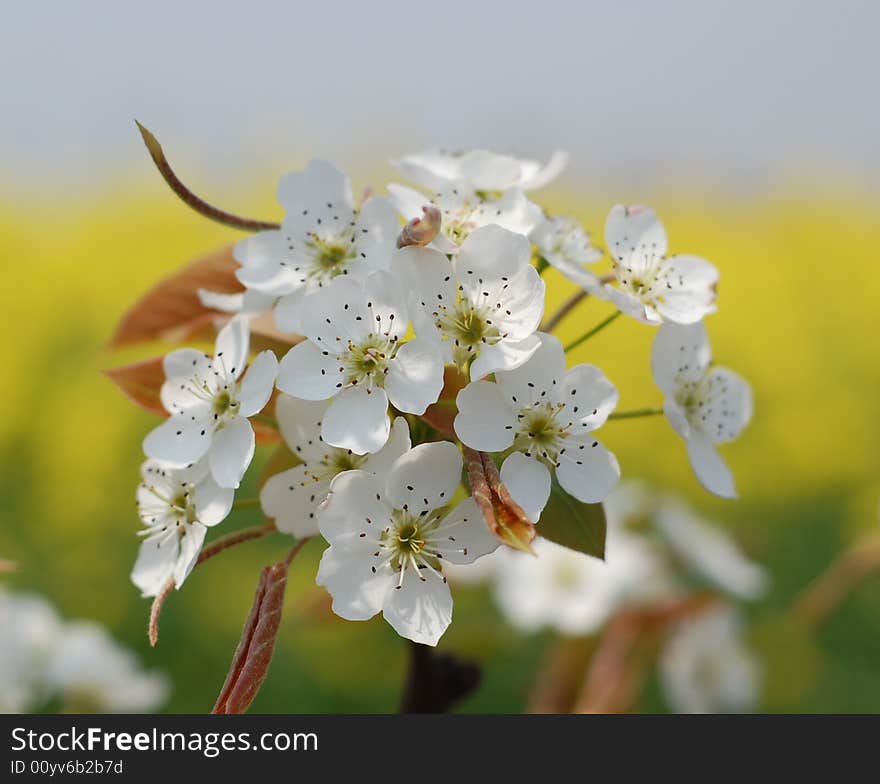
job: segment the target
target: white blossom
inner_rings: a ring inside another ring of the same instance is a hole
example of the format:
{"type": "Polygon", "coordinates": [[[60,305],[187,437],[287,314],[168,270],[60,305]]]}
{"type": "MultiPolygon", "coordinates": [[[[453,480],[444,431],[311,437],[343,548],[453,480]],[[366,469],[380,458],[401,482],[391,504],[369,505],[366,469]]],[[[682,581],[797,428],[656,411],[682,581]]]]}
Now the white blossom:
{"type": "Polygon", "coordinates": [[[48,688],[43,674],[61,633],[62,623],[54,608],[44,598],[31,594],[12,594],[0,589],[0,696],[0,713],[21,713],[35,711],[48,697],[48,688]]]}
{"type": "Polygon", "coordinates": [[[513,450],[501,466],[501,478],[529,518],[536,522],[549,497],[551,478],[549,469],[553,469],[563,490],[585,503],[602,501],[618,482],[621,473],[616,457],[595,438],[594,431],[604,423],[617,404],[618,391],[597,367],[584,363],[566,370],[564,351],[559,341],[551,335],[538,333],[542,345],[527,362],[515,370],[495,373],[496,382],[473,381],[459,393],[457,399],[458,413],[454,422],[455,431],[461,441],[474,449],[486,452],[513,450]]]}
{"type": "Polygon", "coordinates": [[[533,231],[530,237],[536,248],[539,255],[571,281],[593,295],[605,297],[604,289],[598,276],[587,268],[604,257],[602,251],[592,245],[591,238],[577,221],[569,217],[555,217],[544,219],[533,231]]]}
{"type": "Polygon", "coordinates": [[[360,469],[375,474],[384,474],[395,460],[411,447],[408,424],[405,418],[397,417],[392,424],[389,439],[376,454],[357,455],[349,449],[342,449],[325,444],[321,436],[321,424],[330,401],[304,401],[281,394],[276,403],[276,415],[282,436],[294,455],[301,460],[301,464],[272,476],[267,480],[260,493],[261,506],[267,516],[274,519],[278,530],[300,538],[318,534],[316,511],[327,495],[331,481],[338,474],[348,470],[360,469]]]}
{"type": "Polygon", "coordinates": [[[731,538],[719,526],[714,526],[701,519],[683,503],[677,500],[667,499],[661,503],[653,518],[656,525],[675,556],[686,567],[694,571],[705,581],[739,599],[750,600],[758,599],[766,593],[769,581],[766,570],[746,557],[731,538]]]}
{"type": "Polygon", "coordinates": [[[319,531],[330,544],[321,560],[317,581],[332,594],[334,613],[349,620],[367,620],[382,611],[384,618],[402,636],[426,645],[436,645],[452,619],[452,597],[443,570],[444,562],[469,563],[495,549],[499,542],[489,531],[472,497],[453,505],[452,500],[461,479],[462,459],[455,446],[445,441],[418,445],[396,460],[384,477],[360,470],[341,473],[332,481],[328,498],[318,510],[319,531]]]}
{"type": "Polygon", "coordinates": [[[742,619],[734,607],[726,605],[707,609],[695,616],[682,620],[675,626],[665,643],[660,658],[659,669],[661,684],[671,708],[678,713],[731,713],[752,712],[757,708],[761,682],[761,668],[758,659],[747,647],[743,639],[742,619]]]}
{"type": "Polygon", "coordinates": [[[700,321],[706,314],[714,313],[718,272],[712,264],[699,257],[687,255],[667,256],[667,238],[665,229],[652,210],[646,207],[616,205],[610,212],[606,222],[605,233],[607,246],[613,260],[616,286],[606,285],[607,294],[622,312],[648,324],[667,322],[689,324],[700,321]]]}
{"type": "Polygon", "coordinates": [[[464,370],[469,366],[472,380],[496,371],[516,368],[531,357],[540,345],[535,333],[543,315],[545,284],[530,262],[531,248],[526,237],[491,224],[476,230],[464,241],[458,254],[451,261],[442,253],[431,248],[409,247],[398,250],[392,263],[392,269],[410,292],[411,317],[418,336],[434,343],[445,364],[454,363],[464,370]]]}
{"type": "Polygon", "coordinates": [[[703,323],[691,325],[664,324],[653,342],[651,362],[654,381],[665,394],[664,411],[673,428],[686,442],[689,459],[696,476],[706,490],[722,497],[736,498],[733,476],[714,446],[735,439],[752,416],[752,394],[748,383],[733,371],[711,365],[711,350],[703,323]]]}
{"type": "Polygon", "coordinates": [[[226,519],[232,507],[234,490],[219,486],[208,471],[204,460],[189,468],[175,469],[149,459],[142,466],[142,480],[137,491],[137,510],[144,527],[140,533],[143,541],[130,578],[145,596],[156,596],[172,578],[179,589],[196,562],[208,529],[226,519]]]}
{"type": "Polygon", "coordinates": [[[543,218],[540,207],[528,200],[522,190],[515,188],[496,193],[479,192],[464,184],[452,184],[428,197],[417,191],[397,184],[390,184],[388,188],[390,199],[406,221],[422,216],[425,204],[431,204],[441,212],[440,232],[430,246],[446,254],[454,254],[468,237],[479,228],[488,225],[497,225],[516,233],[528,236],[543,218]]]}
{"type": "Polygon", "coordinates": [[[165,356],[163,365],[166,378],[161,390],[161,400],[170,416],[147,436],[143,444],[146,455],[173,467],[186,467],[206,456],[214,479],[222,487],[237,488],[253,456],[255,441],[254,432],[248,418],[260,412],[266,405],[272,393],[278,364],[272,351],[263,351],[247,366],[249,347],[249,329],[246,319],[239,317],[230,321],[218,334],[213,358],[194,349],[179,349],[165,356]]]}
{"type": "Polygon", "coordinates": [[[521,159],[480,149],[456,152],[439,149],[433,149],[409,155],[391,161],[392,166],[417,185],[433,190],[441,190],[451,183],[462,183],[477,191],[493,192],[516,188],[528,190],[541,188],[556,178],[568,163],[568,154],[560,150],[555,151],[546,165],[531,159],[521,159]]]}
{"type": "Polygon", "coordinates": [[[89,621],[73,621],[66,624],[58,640],[56,649],[48,664],[46,678],[50,691],[57,695],[66,711],[143,713],[153,711],[166,701],[170,690],[170,685],[166,676],[159,672],[144,672],[134,654],[121,646],[99,624],[89,621]]]}
{"type": "Polygon", "coordinates": [[[420,414],[439,397],[443,383],[443,360],[436,348],[426,340],[401,341],[409,326],[404,293],[398,282],[388,272],[375,272],[362,282],[341,276],[302,302],[302,325],[306,340],[293,347],[282,360],[278,380],[278,388],[289,395],[305,400],[333,400],[322,417],[321,436],[326,444],[361,454],[378,451],[386,442],[390,433],[389,400],[398,411],[420,414]]]}
{"type": "Polygon", "coordinates": [[[286,213],[281,229],[256,233],[237,244],[234,257],[242,264],[236,276],[256,297],[242,303],[250,312],[266,309],[277,300],[275,311],[276,323],[283,332],[301,333],[300,305],[304,297],[339,276],[364,277],[372,271],[386,267],[400,229],[396,210],[385,197],[372,196],[356,209],[350,179],[329,162],[313,159],[304,170],[291,173],[281,179],[278,189],[278,199],[286,213]]]}

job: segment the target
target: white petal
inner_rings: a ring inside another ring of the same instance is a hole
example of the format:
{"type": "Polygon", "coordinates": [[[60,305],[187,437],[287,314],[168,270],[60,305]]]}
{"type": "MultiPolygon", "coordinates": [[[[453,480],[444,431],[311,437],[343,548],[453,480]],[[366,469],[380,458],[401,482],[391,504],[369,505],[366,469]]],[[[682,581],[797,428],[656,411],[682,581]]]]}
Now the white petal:
{"type": "Polygon", "coordinates": [[[205,419],[192,420],[188,414],[176,414],[166,420],[147,435],[143,443],[144,453],[149,457],[176,467],[183,467],[196,462],[207,452],[212,443],[213,423],[205,419]]]}
{"type": "Polygon", "coordinates": [[[651,358],[651,369],[654,380],[658,387],[669,395],[673,395],[686,385],[695,384],[702,379],[711,361],[711,350],[705,328],[702,321],[688,326],[667,322],[660,327],[652,345],[651,358]]]}
{"type": "Polygon", "coordinates": [[[139,552],[131,574],[131,579],[134,584],[141,592],[143,597],[153,597],[160,593],[165,584],[173,575],[178,553],[178,541],[176,537],[171,537],[160,543],[155,540],[143,542],[140,546],[139,552]]]}
{"type": "Polygon", "coordinates": [[[356,244],[359,256],[370,269],[386,269],[401,229],[396,206],[388,199],[381,196],[373,196],[365,201],[360,210],[355,229],[356,244]]]}
{"type": "Polygon", "coordinates": [[[364,288],[372,318],[370,325],[370,330],[386,337],[401,339],[406,332],[408,324],[408,317],[406,304],[407,296],[399,280],[389,272],[380,270],[369,275],[364,284],[364,288]]]}
{"type": "Polygon", "coordinates": [[[603,425],[618,403],[618,390],[597,366],[585,364],[580,364],[569,369],[565,376],[559,399],[565,406],[565,414],[574,424],[570,432],[575,435],[592,431],[603,425]]]}
{"type": "Polygon", "coordinates": [[[546,466],[535,458],[530,458],[519,452],[513,452],[505,460],[501,467],[500,478],[516,502],[523,510],[531,523],[537,523],[549,498],[551,490],[551,475],[546,466]]]}
{"type": "Polygon", "coordinates": [[[536,334],[519,341],[505,340],[493,345],[482,347],[477,357],[471,365],[469,377],[473,380],[478,380],[493,372],[512,370],[519,367],[531,358],[540,346],[540,340],[536,334]]]}
{"type": "Polygon", "coordinates": [[[691,465],[698,480],[706,490],[720,497],[734,499],[737,495],[732,474],[709,437],[702,433],[694,431],[687,441],[688,454],[691,465]]]}
{"type": "Polygon", "coordinates": [[[386,596],[383,608],[383,616],[399,635],[418,643],[435,646],[451,622],[452,616],[452,597],[447,583],[433,575],[429,575],[423,579],[409,570],[406,575],[402,585],[389,591],[386,596]]]}
{"type": "Polygon", "coordinates": [[[252,268],[276,265],[281,248],[281,232],[277,230],[269,230],[255,233],[241,240],[234,246],[233,253],[235,259],[244,267],[252,268]]]}
{"type": "Polygon", "coordinates": [[[502,292],[498,294],[493,319],[508,340],[521,340],[532,335],[538,327],[544,314],[545,283],[533,266],[528,265],[511,277],[502,292]]]}
{"type": "Polygon", "coordinates": [[[306,401],[283,394],[278,396],[275,406],[275,414],[283,439],[294,454],[306,463],[319,462],[330,449],[322,442],[320,435],[321,422],[329,403],[328,401],[306,401]]]}
{"type": "Polygon", "coordinates": [[[636,319],[642,323],[650,325],[656,325],[661,323],[662,319],[657,311],[651,306],[646,304],[628,292],[617,289],[607,283],[604,290],[608,298],[622,313],[636,319]]]}
{"type": "Polygon", "coordinates": [[[480,281],[494,281],[505,277],[512,278],[529,263],[531,256],[531,246],[527,238],[522,235],[495,225],[487,225],[473,231],[462,244],[454,265],[457,278],[467,290],[476,290],[481,286],[480,281]]]}
{"type": "Polygon", "coordinates": [[[487,150],[471,150],[460,156],[458,160],[458,167],[459,176],[475,189],[483,191],[502,191],[519,185],[522,175],[522,162],[510,156],[498,154],[487,150]]]}
{"type": "Polygon", "coordinates": [[[207,289],[199,288],[196,292],[200,303],[206,308],[216,310],[225,313],[235,314],[239,312],[243,309],[244,301],[244,292],[229,293],[212,291],[207,289]]]}
{"type": "Polygon", "coordinates": [[[421,215],[423,206],[431,203],[431,199],[418,191],[408,187],[392,183],[387,186],[389,197],[391,202],[403,218],[408,221],[421,215]]]}
{"type": "Polygon", "coordinates": [[[392,589],[393,579],[390,569],[386,568],[376,573],[372,572],[372,564],[369,555],[359,552],[351,552],[334,545],[327,549],[322,556],[316,579],[317,584],[325,587],[333,598],[332,609],[335,614],[348,620],[366,620],[377,614],[382,607],[388,594],[392,589]]]}
{"type": "Polygon", "coordinates": [[[384,479],[362,470],[353,470],[338,474],[332,481],[327,499],[319,508],[317,515],[318,526],[323,537],[331,544],[344,546],[349,549],[360,548],[369,553],[374,547],[384,529],[391,524],[392,511],[384,500],[384,479]]]}
{"type": "Polygon", "coordinates": [[[326,498],[330,483],[328,480],[317,481],[306,466],[300,465],[271,476],[263,486],[260,492],[261,507],[267,516],[275,520],[278,530],[301,538],[318,534],[316,511],[319,505],[326,498]]]}
{"type": "Polygon", "coordinates": [[[223,327],[217,335],[213,365],[215,370],[226,380],[237,380],[243,372],[246,365],[249,351],[250,333],[248,319],[241,317],[236,317],[223,327]]]}
{"type": "Polygon", "coordinates": [[[277,194],[278,201],[288,212],[284,225],[299,226],[309,218],[314,219],[341,207],[351,210],[354,206],[350,180],[346,175],[330,162],[318,159],[312,159],[304,170],[290,173],[282,177],[278,185],[277,194]],[[303,216],[303,211],[309,213],[303,216]]]}
{"type": "Polygon", "coordinates": [[[311,293],[304,286],[291,293],[281,297],[277,302],[274,311],[275,323],[281,332],[292,334],[303,334],[302,317],[302,300],[311,293]]]}
{"type": "Polygon", "coordinates": [[[200,392],[196,394],[200,387],[200,381],[213,377],[212,360],[201,352],[194,349],[180,349],[167,354],[163,360],[163,367],[167,381],[163,383],[160,393],[161,400],[164,408],[171,413],[183,411],[199,416],[195,409],[205,408],[206,402],[200,392]]]}
{"type": "Polygon", "coordinates": [[[221,487],[209,475],[196,485],[194,493],[194,503],[198,521],[207,526],[213,526],[223,521],[231,511],[234,500],[234,489],[221,487]]]}
{"type": "Polygon", "coordinates": [[[438,311],[438,305],[455,303],[457,288],[451,263],[444,254],[431,248],[407,247],[396,251],[391,261],[391,270],[410,293],[410,315],[416,334],[421,338],[435,337],[439,335],[435,323],[435,315],[438,311]]]}
{"type": "Polygon", "coordinates": [[[240,412],[242,416],[249,417],[259,412],[266,406],[273,391],[278,368],[278,362],[274,353],[270,350],[264,350],[250,364],[239,390],[240,412]]]}
{"type": "Polygon", "coordinates": [[[740,376],[727,368],[715,367],[708,374],[699,388],[700,402],[700,427],[714,443],[724,443],[735,439],[750,419],[752,414],[752,395],[750,385],[740,376]]]}
{"type": "Polygon", "coordinates": [[[306,400],[321,401],[332,397],[341,386],[344,373],[336,356],[325,352],[310,341],[303,341],[289,350],[280,363],[276,386],[282,391],[292,396],[306,400]]]}
{"type": "Polygon", "coordinates": [[[565,355],[562,345],[556,337],[545,333],[537,333],[542,343],[532,357],[520,367],[511,371],[496,373],[496,380],[503,395],[518,409],[524,408],[539,402],[548,402],[557,398],[563,382],[565,371],[565,355]]]}
{"type": "Polygon", "coordinates": [[[685,439],[689,439],[691,432],[691,428],[684,410],[679,404],[675,398],[671,396],[667,396],[664,401],[664,413],[667,419],[678,435],[685,439]]]}
{"type": "Polygon", "coordinates": [[[522,175],[519,185],[525,190],[532,190],[542,188],[556,178],[566,167],[569,161],[569,154],[563,150],[555,150],[547,163],[542,166],[534,161],[522,161],[522,175]]]}
{"type": "Polygon", "coordinates": [[[488,529],[482,513],[472,497],[468,497],[460,502],[441,522],[429,538],[432,550],[439,553],[444,563],[463,564],[470,564],[479,558],[495,551],[500,545],[498,538],[488,529]]]}
{"type": "Polygon", "coordinates": [[[345,349],[349,341],[358,342],[371,332],[374,328],[363,282],[356,280],[349,276],[338,276],[328,284],[313,292],[302,301],[300,319],[304,334],[314,343],[329,351],[338,353],[345,349]]]}
{"type": "Polygon", "coordinates": [[[516,415],[503,396],[499,385],[489,382],[477,381],[472,382],[458,393],[456,403],[458,411],[454,421],[454,430],[461,441],[475,450],[491,452],[502,451],[514,444],[516,415]]]}
{"type": "Polygon", "coordinates": [[[388,373],[385,379],[385,388],[392,403],[399,411],[422,415],[427,407],[437,401],[442,390],[444,381],[444,368],[442,354],[428,341],[416,339],[404,344],[388,364],[388,373]]]}
{"type": "Polygon", "coordinates": [[[458,450],[450,441],[422,443],[408,451],[393,464],[386,478],[386,497],[395,509],[407,509],[413,513],[442,507],[450,502],[461,480],[462,459],[458,450]]]}
{"type": "Polygon", "coordinates": [[[301,276],[289,266],[283,266],[277,260],[275,263],[252,267],[242,267],[236,271],[236,277],[247,289],[273,298],[289,294],[302,286],[301,276]]]}
{"type": "Polygon", "coordinates": [[[556,474],[560,484],[565,491],[584,503],[600,503],[614,488],[620,480],[620,468],[616,456],[608,450],[598,441],[588,437],[584,439],[569,439],[564,452],[560,454],[556,474]]]}
{"type": "Polygon", "coordinates": [[[209,455],[209,460],[212,476],[221,487],[237,488],[253,457],[255,446],[255,438],[253,428],[246,418],[239,416],[232,420],[216,433],[209,455]]]}
{"type": "Polygon", "coordinates": [[[179,590],[196,563],[208,530],[198,522],[188,526],[185,534],[180,541],[180,552],[175,565],[174,574],[175,585],[179,590]]]}
{"type": "Polygon", "coordinates": [[[368,456],[362,466],[364,470],[383,477],[390,469],[394,462],[411,448],[411,441],[408,421],[403,417],[396,417],[392,423],[389,437],[385,445],[377,452],[368,456]]]}
{"type": "Polygon", "coordinates": [[[349,449],[358,454],[372,453],[380,450],[387,441],[390,430],[390,423],[388,415],[388,396],[383,388],[375,388],[369,390],[362,386],[346,388],[335,397],[325,413],[322,424],[322,437],[327,444],[344,449],[349,449]]]}
{"type": "Polygon", "coordinates": [[[662,295],[657,297],[656,307],[663,319],[683,324],[691,324],[699,321],[706,315],[715,311],[716,289],[719,277],[717,269],[706,260],[692,256],[677,255],[668,259],[663,272],[664,284],[662,295]]]}
{"type": "Polygon", "coordinates": [[[638,276],[651,268],[667,251],[667,239],[665,229],[651,208],[637,205],[627,207],[617,204],[610,212],[606,221],[605,232],[606,243],[609,251],[619,264],[628,271],[638,276]]]}

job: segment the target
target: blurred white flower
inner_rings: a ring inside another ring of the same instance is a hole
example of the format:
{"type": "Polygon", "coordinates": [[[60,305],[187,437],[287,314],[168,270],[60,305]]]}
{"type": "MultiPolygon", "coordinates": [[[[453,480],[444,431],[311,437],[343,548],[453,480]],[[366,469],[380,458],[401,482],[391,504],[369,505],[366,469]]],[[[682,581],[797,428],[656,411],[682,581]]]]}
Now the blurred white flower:
{"type": "Polygon", "coordinates": [[[250,336],[247,320],[237,316],[217,333],[214,358],[194,349],[180,349],[167,354],[163,362],[166,379],[161,390],[161,401],[171,416],[145,437],[143,448],[148,457],[178,468],[192,465],[206,455],[214,480],[222,487],[237,488],[253,456],[255,443],[254,432],[248,418],[260,412],[270,399],[278,366],[277,357],[270,351],[263,351],[252,361],[242,379],[248,360],[250,336]]]}
{"type": "Polygon", "coordinates": [[[234,490],[219,486],[208,471],[206,461],[202,460],[190,468],[175,469],[151,460],[141,465],[142,480],[137,491],[137,509],[144,526],[140,533],[143,541],[131,575],[132,582],[142,591],[143,596],[156,596],[170,579],[180,588],[195,564],[209,527],[219,524],[227,517],[233,506],[234,490]]]}
{"type": "Polygon", "coordinates": [[[316,580],[333,596],[333,612],[348,620],[367,620],[379,612],[400,635],[423,644],[436,645],[452,619],[452,597],[443,570],[443,563],[468,563],[496,549],[499,541],[490,533],[473,498],[467,498],[450,509],[451,500],[461,480],[462,458],[457,448],[450,442],[422,443],[398,458],[383,477],[357,470],[340,474],[331,482],[330,493],[317,514],[320,532],[331,545],[323,554],[316,580]]]}
{"type": "Polygon", "coordinates": [[[668,322],[690,324],[699,321],[706,315],[715,311],[716,288],[718,280],[718,272],[714,266],[702,258],[686,255],[667,256],[667,238],[665,229],[652,210],[646,207],[615,205],[609,214],[605,229],[606,243],[613,260],[617,287],[607,284],[607,294],[623,313],[649,324],[668,322]]]}
{"type": "Polygon", "coordinates": [[[671,708],[678,713],[738,713],[755,711],[758,705],[761,680],[761,668],[758,659],[747,647],[743,638],[742,619],[734,607],[725,605],[706,609],[697,615],[680,621],[671,631],[664,645],[659,662],[659,673],[664,692],[671,708]]]}
{"type": "Polygon", "coordinates": [[[46,665],[57,643],[61,630],[61,622],[53,607],[41,597],[30,594],[11,594],[0,590],[0,682],[0,713],[20,713],[33,711],[49,697],[44,674],[46,665]]]}
{"type": "Polygon", "coordinates": [[[698,479],[705,489],[721,497],[736,498],[736,492],[732,475],[714,445],[734,440],[752,417],[752,393],[749,385],[741,376],[724,368],[711,366],[711,351],[704,325],[699,323],[691,325],[664,324],[658,332],[652,347],[651,364],[655,383],[665,393],[664,411],[673,428],[686,442],[691,465],[698,479]]]}
{"type": "Polygon", "coordinates": [[[765,569],[748,559],[740,550],[735,543],[720,527],[714,526],[701,519],[683,503],[669,499],[661,503],[653,518],[665,541],[684,566],[694,571],[706,582],[740,599],[755,600],[764,595],[769,585],[769,578],[765,569]]]}
{"type": "Polygon", "coordinates": [[[237,272],[238,278],[253,295],[249,303],[246,294],[242,306],[251,311],[267,309],[277,299],[275,317],[279,330],[301,334],[300,305],[304,297],[341,275],[363,278],[372,271],[386,267],[400,230],[396,208],[382,196],[369,197],[359,209],[355,208],[350,179],[332,164],[322,160],[312,160],[305,170],[291,173],[281,179],[278,189],[278,200],[287,212],[280,230],[260,232],[238,243],[234,255],[242,266],[237,272]]]}
{"type": "Polygon", "coordinates": [[[458,254],[451,262],[443,253],[429,248],[409,247],[398,250],[391,267],[410,292],[411,316],[417,335],[437,345],[435,349],[445,363],[454,363],[464,370],[470,362],[470,377],[475,380],[495,371],[515,369],[530,358],[540,344],[535,332],[543,315],[545,285],[530,261],[532,248],[525,237],[496,226],[485,226],[475,231],[464,241],[458,254]]]}
{"type": "Polygon", "coordinates": [[[468,237],[479,228],[489,225],[497,225],[512,232],[528,236],[542,219],[543,214],[540,207],[528,200],[521,189],[513,189],[498,193],[477,192],[464,184],[450,186],[429,198],[418,191],[396,184],[389,184],[388,189],[390,198],[404,219],[408,221],[421,216],[426,205],[432,205],[442,213],[440,232],[429,245],[444,254],[454,254],[468,237]]]}
{"type": "Polygon", "coordinates": [[[566,370],[565,355],[561,343],[552,335],[537,333],[542,344],[527,362],[515,370],[495,373],[496,382],[473,381],[457,395],[458,412],[454,424],[455,432],[462,442],[474,449],[486,452],[500,452],[514,448],[501,467],[501,478],[530,520],[537,521],[549,497],[551,480],[549,468],[554,468],[561,487],[580,501],[594,503],[603,500],[618,482],[621,473],[616,457],[592,435],[605,422],[618,400],[618,391],[596,366],[581,364],[566,370]]]}
{"type": "Polygon", "coordinates": [[[88,621],[74,621],[66,624],[56,644],[56,649],[48,664],[46,678],[50,691],[60,697],[63,710],[77,712],[121,712],[140,713],[153,711],[164,703],[170,693],[170,685],[166,676],[158,672],[144,672],[134,654],[122,647],[98,624],[88,621]]]}
{"type": "Polygon", "coordinates": [[[390,433],[389,401],[401,412],[420,414],[439,397],[443,384],[443,360],[434,346],[423,339],[400,342],[409,327],[405,296],[399,282],[387,272],[375,272],[364,283],[341,276],[302,302],[302,325],[306,340],[293,347],[282,360],[277,385],[285,393],[304,400],[333,400],[322,417],[321,436],[327,444],[359,454],[376,452],[384,446],[390,433]]]}
{"type": "Polygon", "coordinates": [[[606,296],[599,278],[586,267],[600,260],[603,255],[602,251],[593,246],[589,236],[577,221],[569,217],[546,218],[535,228],[530,237],[536,248],[539,255],[571,281],[593,295],[606,296]]]}
{"type": "Polygon", "coordinates": [[[349,450],[330,446],[321,438],[321,423],[330,401],[304,401],[281,394],[276,403],[276,416],[283,438],[294,454],[303,462],[299,465],[271,476],[264,485],[260,493],[261,506],[267,516],[275,519],[277,529],[300,538],[318,534],[316,510],[326,497],[332,479],[341,472],[354,469],[360,469],[376,474],[384,474],[393,462],[411,447],[409,429],[406,418],[397,417],[392,424],[389,438],[383,448],[374,454],[358,455],[349,450]]]}
{"type": "Polygon", "coordinates": [[[628,534],[615,526],[608,529],[604,561],[540,538],[533,542],[534,556],[506,548],[495,555],[494,595],[499,606],[509,621],[519,628],[529,631],[550,627],[565,635],[582,635],[594,633],[614,614],[625,607],[653,599],[668,588],[662,563],[646,540],[628,534]]]}
{"type": "Polygon", "coordinates": [[[440,190],[451,183],[463,183],[478,191],[495,192],[517,187],[526,190],[541,188],[557,177],[568,163],[569,155],[561,150],[556,150],[546,164],[527,159],[521,159],[480,149],[467,151],[452,152],[440,149],[434,149],[408,155],[391,161],[392,166],[418,185],[433,190],[440,190]]]}
{"type": "Polygon", "coordinates": [[[134,655],[120,646],[97,624],[85,621],[63,622],[49,602],[33,594],[15,594],[0,592],[0,713],[21,713],[37,711],[57,702],[60,710],[82,712],[146,712],[158,707],[168,698],[169,680],[161,673],[143,671],[134,655]]]}

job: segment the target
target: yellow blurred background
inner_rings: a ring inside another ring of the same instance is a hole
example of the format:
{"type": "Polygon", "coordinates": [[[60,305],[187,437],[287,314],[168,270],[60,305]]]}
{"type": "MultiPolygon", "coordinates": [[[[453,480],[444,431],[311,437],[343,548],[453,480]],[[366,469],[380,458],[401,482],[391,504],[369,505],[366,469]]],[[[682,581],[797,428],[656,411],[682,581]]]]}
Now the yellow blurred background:
{"type": "MultiPolygon", "coordinates": [[[[741,198],[700,186],[656,189],[650,201],[668,228],[671,250],[705,256],[720,268],[719,311],[707,321],[716,361],[742,373],[755,387],[755,418],[738,441],[722,449],[736,476],[741,501],[727,503],[703,493],[689,470],[683,445],[663,418],[611,422],[602,438],[619,456],[624,474],[686,495],[707,517],[721,521],[749,554],[771,570],[774,585],[768,598],[750,610],[750,635],[769,668],[761,708],[790,711],[876,711],[880,705],[880,579],[868,580],[812,637],[796,634],[785,615],[798,593],[858,536],[877,528],[880,497],[880,351],[874,330],[880,293],[880,267],[876,264],[878,198],[851,184],[826,185],[820,189],[797,183],[741,198]]],[[[166,351],[167,345],[112,353],[104,348],[119,316],[150,285],[188,260],[240,236],[193,215],[157,182],[147,180],[50,206],[25,198],[0,202],[0,232],[4,293],[0,321],[5,366],[0,441],[0,556],[20,564],[4,584],[43,593],[68,617],[95,617],[153,666],[168,670],[175,684],[169,711],[204,711],[210,706],[221,683],[253,594],[260,566],[286,551],[280,535],[230,551],[198,570],[166,607],[159,647],[150,651],[145,634],[148,606],[127,579],[137,548],[134,497],[142,438],[155,420],[129,403],[100,372],[102,368],[166,351]]],[[[313,579],[319,548],[314,542],[295,564],[275,661],[254,711],[393,711],[400,693],[406,646],[380,620],[356,625],[329,616],[313,579]]],[[[442,645],[483,661],[487,682],[462,708],[483,711],[520,711],[550,635],[521,636],[505,625],[481,589],[457,596],[456,618],[442,645]]],[[[599,364],[621,390],[621,410],[657,405],[661,398],[649,375],[649,352],[653,329],[621,319],[577,350],[573,359],[599,364]]],[[[608,205],[586,185],[582,193],[550,189],[538,199],[549,211],[575,214],[599,241],[608,205]]],[[[605,317],[608,305],[588,300],[562,325],[561,336],[572,338],[605,317]]],[[[235,198],[242,211],[272,220],[279,211],[250,180],[235,198]]],[[[548,312],[571,292],[571,286],[550,269],[548,312]]],[[[642,710],[662,710],[666,707],[654,683],[643,698],[642,710]]],[[[256,523],[256,512],[238,511],[224,529],[256,523]]],[[[240,497],[256,495],[252,479],[240,497]]]]}

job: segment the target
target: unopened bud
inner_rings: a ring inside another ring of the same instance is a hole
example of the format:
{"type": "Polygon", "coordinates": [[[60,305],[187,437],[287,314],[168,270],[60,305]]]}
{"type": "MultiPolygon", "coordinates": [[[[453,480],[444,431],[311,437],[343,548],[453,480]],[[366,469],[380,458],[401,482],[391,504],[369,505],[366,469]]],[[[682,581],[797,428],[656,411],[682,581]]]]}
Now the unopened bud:
{"type": "Polygon", "coordinates": [[[424,246],[430,243],[438,234],[441,226],[442,216],[440,210],[432,205],[426,205],[421,209],[425,215],[411,219],[402,230],[397,241],[397,247],[401,248],[409,246],[424,246]]]}

